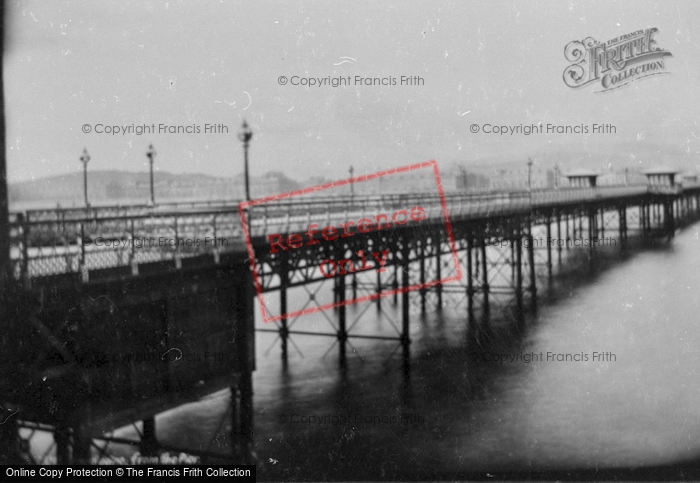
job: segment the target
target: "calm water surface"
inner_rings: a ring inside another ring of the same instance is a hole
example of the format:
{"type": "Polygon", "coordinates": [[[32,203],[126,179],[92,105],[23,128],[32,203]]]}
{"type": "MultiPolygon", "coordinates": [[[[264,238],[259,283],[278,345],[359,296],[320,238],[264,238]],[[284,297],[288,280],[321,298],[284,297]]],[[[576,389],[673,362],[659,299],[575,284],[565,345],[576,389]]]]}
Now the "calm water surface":
{"type": "MultiPolygon", "coordinates": [[[[412,317],[412,370],[408,379],[402,376],[400,352],[394,342],[353,340],[347,370],[339,369],[336,346],[323,356],[333,342],[331,338],[299,336],[293,338],[303,357],[291,346],[288,368],[282,366],[278,345],[265,355],[276,335],[257,333],[257,370],[254,377],[256,444],[261,479],[443,479],[468,471],[622,467],[662,464],[700,457],[700,331],[697,324],[700,311],[700,239],[697,224],[678,234],[671,244],[638,252],[603,269],[569,278],[559,285],[557,300],[542,305],[521,335],[512,330],[496,331],[496,345],[485,350],[509,355],[551,353],[585,356],[583,361],[486,362],[465,341],[465,304],[456,297],[447,297],[443,314],[412,317]],[[594,352],[615,354],[607,360],[592,361],[594,352]]],[[[158,416],[158,435],[162,442],[226,452],[227,392],[221,392],[205,400],[158,416]]],[[[397,310],[388,301],[379,315],[375,307],[350,306],[348,320],[362,316],[354,332],[369,334],[396,334],[387,319],[399,320],[397,310]]],[[[295,329],[328,331],[332,328],[321,313],[299,319],[295,329]]]]}

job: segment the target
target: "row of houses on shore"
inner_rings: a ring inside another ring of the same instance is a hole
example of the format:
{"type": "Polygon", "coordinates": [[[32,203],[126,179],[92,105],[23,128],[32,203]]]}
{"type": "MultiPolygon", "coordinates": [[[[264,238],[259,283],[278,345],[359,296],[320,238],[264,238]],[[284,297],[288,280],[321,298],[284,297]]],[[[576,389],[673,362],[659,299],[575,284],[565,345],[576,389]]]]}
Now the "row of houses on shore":
{"type": "MultiPolygon", "coordinates": [[[[697,175],[667,167],[657,167],[650,170],[610,170],[606,172],[584,169],[562,170],[556,166],[548,168],[525,164],[524,167],[485,167],[469,168],[457,165],[440,173],[440,180],[445,192],[473,192],[518,191],[575,187],[635,185],[651,184],[672,184],[693,183],[697,181],[697,175]]],[[[431,193],[436,191],[436,178],[427,170],[419,170],[403,173],[393,174],[342,188],[342,194],[366,195],[396,193],[431,193]]]]}
{"type": "MultiPolygon", "coordinates": [[[[600,172],[584,169],[563,171],[556,166],[551,168],[525,164],[517,167],[469,167],[454,165],[439,174],[444,192],[520,191],[530,189],[552,189],[570,187],[618,185],[640,185],[651,181],[657,184],[678,184],[698,181],[696,175],[664,167],[658,167],[650,171],[628,170],[600,172]]],[[[156,173],[153,185],[155,201],[192,200],[228,200],[245,198],[245,181],[243,176],[228,178],[199,175],[176,175],[168,173],[156,173]]],[[[430,168],[391,174],[316,192],[317,196],[365,196],[396,193],[436,193],[436,179],[430,168]]],[[[63,206],[80,206],[84,199],[82,176],[77,173],[10,185],[10,201],[13,205],[31,203],[39,205],[54,206],[59,203],[63,206]]],[[[116,171],[90,172],[88,187],[88,196],[91,203],[137,203],[149,200],[151,187],[149,173],[129,173],[116,171]]],[[[312,177],[302,181],[292,179],[280,172],[275,171],[250,178],[251,198],[273,195],[325,184],[334,181],[323,177],[312,177]]]]}

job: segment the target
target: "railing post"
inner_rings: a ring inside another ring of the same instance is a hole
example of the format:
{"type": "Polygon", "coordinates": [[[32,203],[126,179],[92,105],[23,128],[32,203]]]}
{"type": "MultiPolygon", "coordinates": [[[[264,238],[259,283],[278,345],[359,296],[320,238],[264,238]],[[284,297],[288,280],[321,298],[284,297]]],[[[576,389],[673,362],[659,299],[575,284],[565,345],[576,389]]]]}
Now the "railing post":
{"type": "Polygon", "coordinates": [[[54,426],[54,439],[56,447],[56,461],[58,465],[66,465],[71,464],[71,449],[69,428],[66,427],[64,423],[60,422],[54,426]]]}
{"type": "Polygon", "coordinates": [[[11,417],[4,424],[0,425],[0,464],[5,465],[23,465],[25,462],[21,455],[19,432],[19,426],[15,417],[11,417]]]}
{"type": "MultiPolygon", "coordinates": [[[[253,212],[255,207],[253,206],[249,206],[246,210],[245,212],[247,220],[247,224],[251,238],[253,235],[253,212]]],[[[264,234],[266,232],[264,232],[260,234],[264,234]]]]}
{"type": "MultiPolygon", "coordinates": [[[[267,233],[268,223],[268,208],[267,204],[263,204],[263,220],[262,233],[263,235],[267,233]]],[[[249,224],[249,232],[252,237],[253,235],[252,228],[249,224]]]]}
{"type": "Polygon", "coordinates": [[[156,435],[156,429],[155,416],[150,416],[143,419],[143,432],[140,444],[140,451],[143,456],[157,456],[159,444],[156,435]]]}

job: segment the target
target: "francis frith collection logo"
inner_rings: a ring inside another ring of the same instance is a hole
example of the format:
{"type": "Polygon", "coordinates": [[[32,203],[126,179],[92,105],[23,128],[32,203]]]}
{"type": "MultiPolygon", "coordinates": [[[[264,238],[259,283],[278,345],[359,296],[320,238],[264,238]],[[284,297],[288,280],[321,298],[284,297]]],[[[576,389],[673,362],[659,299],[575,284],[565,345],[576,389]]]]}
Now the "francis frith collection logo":
{"type": "Polygon", "coordinates": [[[572,63],[564,70],[563,77],[565,84],[573,89],[599,83],[602,88],[596,93],[609,91],[626,86],[634,81],[651,76],[670,73],[666,71],[665,57],[673,57],[670,52],[656,46],[655,34],[659,32],[657,28],[649,28],[644,30],[640,30],[614,38],[605,42],[600,42],[590,37],[580,41],[575,40],[566,45],[564,52],[565,58],[572,63]]]}

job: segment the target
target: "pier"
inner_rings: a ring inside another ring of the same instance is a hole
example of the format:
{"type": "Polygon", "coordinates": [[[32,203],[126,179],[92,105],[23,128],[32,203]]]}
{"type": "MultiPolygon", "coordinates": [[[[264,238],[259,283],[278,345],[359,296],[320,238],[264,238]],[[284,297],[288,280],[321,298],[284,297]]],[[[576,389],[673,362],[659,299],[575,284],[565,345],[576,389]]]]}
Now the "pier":
{"type": "Polygon", "coordinates": [[[140,441],[112,441],[137,446],[145,456],[163,450],[155,436],[155,414],[225,388],[231,390],[230,454],[200,454],[202,460],[253,461],[253,391],[251,375],[255,368],[254,314],[261,300],[280,314],[262,330],[278,333],[282,359],[287,364],[291,336],[331,337],[338,347],[338,363],[344,368],[353,338],[383,339],[401,350],[403,371],[411,371],[409,323],[413,312],[440,309],[447,294],[463,297],[467,333],[477,347],[489,339],[492,313],[505,310],[513,324],[524,324],[526,313],[537,311],[538,293],[553,280],[553,268],[566,262],[565,251],[584,245],[590,258],[605,246],[624,252],[631,240],[670,240],[678,229],[700,218],[700,185],[652,185],[589,187],[476,194],[452,193],[445,197],[447,217],[440,197],[408,194],[357,198],[318,198],[299,201],[286,200],[242,210],[234,203],[203,203],[31,211],[10,214],[10,274],[8,307],[2,341],[4,366],[0,389],[6,422],[3,426],[3,454],[30,457],[31,441],[20,437],[19,428],[50,431],[55,439],[57,463],[88,462],[109,445],[111,430],[139,422],[140,441]],[[395,336],[364,335],[346,313],[347,304],[360,300],[379,311],[385,303],[400,304],[400,320],[393,321],[395,336]],[[290,292],[303,293],[307,303],[299,313],[329,301],[333,309],[325,311],[329,330],[296,329],[301,315],[291,316],[290,292]],[[421,219],[412,223],[379,223],[370,230],[358,230],[359,220],[398,212],[420,206],[421,219]],[[376,270],[328,269],[359,253],[382,254],[376,270]],[[357,223],[346,238],[321,234],[323,226],[339,226],[350,219],[357,223]],[[241,217],[245,217],[256,274],[252,273],[241,217]],[[305,233],[314,247],[302,246],[294,235],[305,233]]]}

